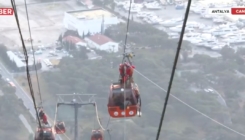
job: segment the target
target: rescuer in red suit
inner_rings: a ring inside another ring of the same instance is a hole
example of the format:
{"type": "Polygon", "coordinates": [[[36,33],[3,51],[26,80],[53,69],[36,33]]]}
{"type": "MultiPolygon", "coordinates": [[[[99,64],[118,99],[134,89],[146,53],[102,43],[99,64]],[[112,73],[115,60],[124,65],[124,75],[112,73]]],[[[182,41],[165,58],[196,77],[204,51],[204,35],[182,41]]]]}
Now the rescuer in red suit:
{"type": "Polygon", "coordinates": [[[43,122],[46,126],[48,123],[47,116],[46,115],[43,111],[42,109],[39,113],[39,116],[42,121],[42,124],[43,122]]]}
{"type": "Polygon", "coordinates": [[[119,70],[121,78],[120,79],[120,83],[122,84],[129,79],[126,78],[129,78],[130,82],[133,83],[133,73],[135,66],[131,65],[130,64],[125,62],[125,63],[120,64],[119,66],[119,70]],[[126,72],[124,71],[126,68],[126,72]]]}

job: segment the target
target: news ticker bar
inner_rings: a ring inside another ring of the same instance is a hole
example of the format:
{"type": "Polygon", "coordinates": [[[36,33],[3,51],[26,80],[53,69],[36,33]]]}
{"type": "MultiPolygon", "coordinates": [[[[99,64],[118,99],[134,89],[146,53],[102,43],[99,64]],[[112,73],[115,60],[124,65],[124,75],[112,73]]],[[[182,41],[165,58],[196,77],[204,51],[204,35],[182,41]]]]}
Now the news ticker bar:
{"type": "Polygon", "coordinates": [[[13,15],[14,11],[13,8],[0,8],[0,15],[13,15]]]}
{"type": "Polygon", "coordinates": [[[240,8],[210,8],[208,11],[209,14],[213,14],[222,15],[226,14],[229,15],[245,15],[245,8],[238,7],[240,8]]]}
{"type": "MultiPolygon", "coordinates": [[[[213,14],[222,15],[226,14],[237,15],[245,15],[245,8],[240,7],[238,8],[210,8],[208,11],[209,14],[213,14]]],[[[0,8],[0,15],[13,15],[14,11],[13,8],[0,8]]]]}

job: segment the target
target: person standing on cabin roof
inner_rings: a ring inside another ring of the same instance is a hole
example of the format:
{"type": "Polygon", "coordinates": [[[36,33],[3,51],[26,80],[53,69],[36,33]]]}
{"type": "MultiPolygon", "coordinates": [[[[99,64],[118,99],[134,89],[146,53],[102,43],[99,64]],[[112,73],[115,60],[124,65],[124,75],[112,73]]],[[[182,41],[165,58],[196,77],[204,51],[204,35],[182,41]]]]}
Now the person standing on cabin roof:
{"type": "Polygon", "coordinates": [[[126,62],[124,63],[123,63],[119,65],[120,79],[120,83],[122,84],[128,80],[132,83],[133,83],[133,73],[135,66],[132,65],[126,62]],[[126,72],[125,70],[126,67],[126,72]],[[130,79],[127,79],[128,78],[130,79]]]}
{"type": "Polygon", "coordinates": [[[47,125],[48,123],[46,114],[44,112],[42,119],[43,123],[47,125]]]}
{"type": "Polygon", "coordinates": [[[44,113],[42,109],[39,113],[39,116],[42,121],[42,124],[43,122],[46,126],[48,124],[47,117],[45,113],[44,113]]]}

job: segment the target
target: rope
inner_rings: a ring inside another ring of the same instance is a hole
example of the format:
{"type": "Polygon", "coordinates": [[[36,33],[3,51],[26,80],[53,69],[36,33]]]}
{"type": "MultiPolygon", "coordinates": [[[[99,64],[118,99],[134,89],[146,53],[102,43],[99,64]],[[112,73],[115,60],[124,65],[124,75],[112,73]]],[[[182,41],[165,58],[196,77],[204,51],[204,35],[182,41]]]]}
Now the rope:
{"type": "Polygon", "coordinates": [[[161,116],[161,117],[158,129],[157,134],[156,140],[158,140],[160,136],[162,125],[166,111],[169,98],[174,77],[176,68],[178,61],[179,56],[182,43],[185,30],[185,28],[188,18],[191,2],[191,0],[189,0],[188,3],[186,10],[185,17],[183,23],[182,30],[180,35],[180,39],[179,40],[177,49],[174,61],[174,63],[171,74],[168,88],[163,109],[161,116]]]}
{"type": "MultiPolygon", "coordinates": [[[[58,107],[58,105],[56,105],[55,114],[55,118],[53,122],[54,126],[55,127],[56,127],[55,124],[55,122],[57,122],[56,118],[57,120],[58,107]]],[[[72,140],[64,133],[63,135],[69,140],[72,140]]],[[[60,130],[61,130],[59,127],[57,128],[60,130]]]]}
{"type": "Polygon", "coordinates": [[[33,101],[34,107],[38,121],[40,129],[41,128],[42,128],[40,120],[38,116],[38,113],[36,103],[34,94],[32,84],[30,75],[29,71],[28,60],[28,56],[24,41],[20,27],[18,16],[16,7],[15,2],[14,0],[11,0],[11,4],[14,10],[15,19],[18,27],[18,29],[20,36],[23,49],[24,57],[25,55],[26,67],[27,79],[31,95],[33,101]]]}
{"type": "MultiPolygon", "coordinates": [[[[104,131],[109,130],[107,128],[105,129],[102,125],[99,117],[98,112],[97,104],[95,102],[94,104],[95,110],[97,121],[101,129],[104,131]]],[[[107,125],[108,127],[108,124],[107,125]]]]}
{"type": "Polygon", "coordinates": [[[32,52],[35,69],[35,72],[37,80],[38,89],[41,105],[42,108],[42,99],[40,87],[38,73],[37,74],[36,60],[34,52],[33,42],[32,39],[32,35],[30,27],[29,19],[29,15],[27,5],[26,0],[24,0],[25,4],[26,15],[28,24],[28,29],[31,41],[31,47],[33,51],[32,52]]]}
{"type": "MultiPolygon", "coordinates": [[[[172,94],[169,95],[171,96],[180,102],[196,112],[205,117],[209,119],[215,123],[235,133],[243,137],[245,137],[245,134],[244,134],[233,129],[221,123],[210,117],[204,113],[203,113],[197,109],[185,102],[180,99],[174,95],[172,94]]],[[[148,81],[160,89],[165,92],[167,92],[167,90],[166,90],[151,80],[146,76],[141,73],[135,69],[134,71],[136,72],[148,81]]]]}

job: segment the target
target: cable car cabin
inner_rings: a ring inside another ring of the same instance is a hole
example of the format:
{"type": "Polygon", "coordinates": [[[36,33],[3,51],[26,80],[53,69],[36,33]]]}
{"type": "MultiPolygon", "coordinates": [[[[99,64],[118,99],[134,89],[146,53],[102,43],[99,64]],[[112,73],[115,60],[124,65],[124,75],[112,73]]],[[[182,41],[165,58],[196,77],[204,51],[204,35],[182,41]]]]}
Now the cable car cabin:
{"type": "Polygon", "coordinates": [[[136,116],[138,111],[140,108],[140,106],[138,106],[138,102],[136,97],[139,97],[139,91],[137,85],[135,88],[132,83],[131,83],[129,87],[125,89],[123,87],[120,83],[113,83],[110,88],[110,91],[108,105],[108,111],[110,116],[114,118],[131,117],[132,117],[136,116]],[[125,97],[124,95],[125,92],[125,97]]]}
{"type": "Polygon", "coordinates": [[[66,131],[65,127],[65,123],[61,121],[60,122],[56,122],[55,126],[55,130],[57,134],[64,134],[66,131]]]}
{"type": "Polygon", "coordinates": [[[48,126],[43,126],[42,128],[38,127],[35,134],[35,140],[55,140],[55,138],[54,134],[52,130],[52,127],[48,126]]]}
{"type": "Polygon", "coordinates": [[[92,130],[92,133],[91,140],[104,140],[103,137],[103,132],[100,130],[92,130]]]}

